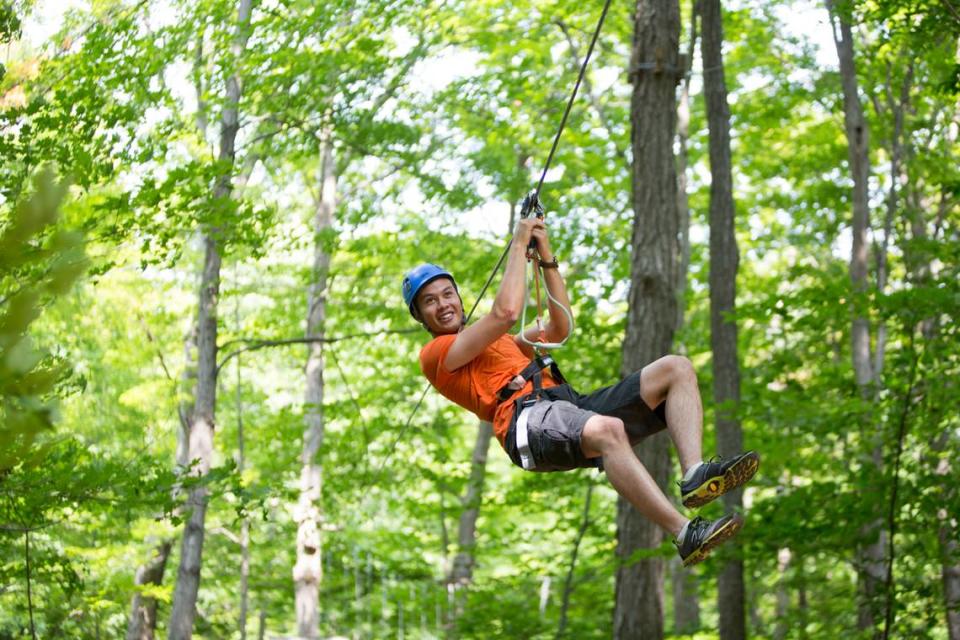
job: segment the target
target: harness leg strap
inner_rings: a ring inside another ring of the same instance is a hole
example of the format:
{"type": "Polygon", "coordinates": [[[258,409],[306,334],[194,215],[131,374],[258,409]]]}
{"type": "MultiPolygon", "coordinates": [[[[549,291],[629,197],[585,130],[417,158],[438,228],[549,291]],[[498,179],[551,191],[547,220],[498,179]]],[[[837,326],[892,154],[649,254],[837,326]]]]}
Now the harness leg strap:
{"type": "Polygon", "coordinates": [[[534,470],[536,466],[530,449],[528,437],[528,414],[534,404],[530,404],[524,406],[517,420],[516,427],[516,443],[520,455],[522,466],[525,470],[534,470]]]}

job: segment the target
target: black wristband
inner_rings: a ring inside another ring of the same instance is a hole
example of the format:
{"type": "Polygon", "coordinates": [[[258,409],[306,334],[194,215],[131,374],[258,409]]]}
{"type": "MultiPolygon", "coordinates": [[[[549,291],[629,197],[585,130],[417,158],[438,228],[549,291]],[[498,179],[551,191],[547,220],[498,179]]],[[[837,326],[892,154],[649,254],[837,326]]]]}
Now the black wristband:
{"type": "Polygon", "coordinates": [[[539,266],[544,269],[558,269],[559,265],[555,255],[553,260],[549,262],[539,259],[539,266]]]}

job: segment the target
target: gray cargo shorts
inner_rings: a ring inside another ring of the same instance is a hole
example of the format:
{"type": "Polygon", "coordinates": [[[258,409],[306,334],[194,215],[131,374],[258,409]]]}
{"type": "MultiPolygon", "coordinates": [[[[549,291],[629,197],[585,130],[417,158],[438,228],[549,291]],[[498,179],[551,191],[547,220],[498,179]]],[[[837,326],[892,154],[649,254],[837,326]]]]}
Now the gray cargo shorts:
{"type": "Polygon", "coordinates": [[[580,394],[567,384],[543,389],[538,400],[525,413],[528,457],[522,454],[517,442],[517,426],[529,395],[514,401],[514,413],[504,441],[504,448],[514,464],[532,471],[560,471],[578,468],[602,468],[602,458],[586,458],[581,447],[582,430],[592,415],[603,415],[622,419],[632,445],[666,427],[664,402],[652,411],[640,395],[640,373],[639,370],[617,383],[584,395],[580,394]]]}

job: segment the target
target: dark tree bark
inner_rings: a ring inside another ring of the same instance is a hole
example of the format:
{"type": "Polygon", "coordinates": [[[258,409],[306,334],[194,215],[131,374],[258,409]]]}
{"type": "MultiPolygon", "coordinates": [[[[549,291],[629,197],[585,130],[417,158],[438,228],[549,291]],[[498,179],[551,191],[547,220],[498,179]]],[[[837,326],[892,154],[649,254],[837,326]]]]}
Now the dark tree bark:
{"type": "Polygon", "coordinates": [[[670,570],[672,581],[673,609],[674,617],[674,632],[681,634],[692,634],[699,630],[701,625],[700,618],[700,610],[698,589],[699,583],[694,569],[684,568],[679,558],[675,558],[670,561],[670,570]]]}
{"type": "MultiPolygon", "coordinates": [[[[157,599],[137,591],[133,597],[126,638],[128,640],[153,640],[156,628],[157,612],[157,599]]],[[[136,586],[150,585],[161,586],[166,564],[173,544],[173,540],[164,540],[156,548],[153,555],[148,562],[141,566],[136,572],[135,581],[136,586]]]]}
{"type": "MultiPolygon", "coordinates": [[[[221,263],[220,242],[221,229],[209,228],[204,230],[203,241],[205,252],[199,295],[197,381],[195,403],[189,419],[188,459],[198,464],[190,471],[203,475],[209,472],[212,463],[215,420],[217,373],[217,316],[221,263]]],[[[191,638],[199,588],[208,490],[199,485],[190,491],[187,508],[190,514],[183,532],[180,563],[174,595],[168,637],[172,640],[187,640],[191,638]]],[[[227,80],[226,98],[221,117],[220,145],[218,158],[232,173],[235,157],[235,141],[239,127],[238,108],[241,91],[239,74],[234,70],[227,80]]],[[[240,59],[248,39],[253,0],[240,0],[237,25],[231,50],[236,61],[240,59]]],[[[214,202],[230,198],[233,186],[230,172],[217,179],[212,196],[214,202]]]]}
{"type": "MultiPolygon", "coordinates": [[[[850,273],[852,291],[852,358],[856,381],[864,407],[862,424],[865,441],[873,443],[865,462],[873,467],[878,484],[882,475],[882,442],[873,424],[872,410],[876,391],[877,377],[871,351],[871,333],[866,304],[860,299],[868,290],[868,262],[870,215],[868,196],[869,160],[869,133],[859,94],[850,17],[835,6],[834,0],[825,0],[830,15],[839,62],[843,94],[845,130],[848,143],[848,156],[853,187],[852,246],[850,273]]],[[[878,504],[876,516],[869,516],[862,530],[862,539],[857,552],[857,568],[860,596],[858,606],[858,627],[863,630],[873,629],[874,637],[878,637],[879,608],[886,575],[885,561],[886,531],[883,527],[878,504]]],[[[877,486],[871,494],[882,495],[881,487],[877,486]]]]}
{"type": "MultiPolygon", "coordinates": [[[[732,170],[730,143],[730,118],[722,52],[723,38],[722,12],[720,0],[701,0],[702,20],[702,57],[704,72],[704,90],[709,130],[709,150],[711,177],[709,216],[710,238],[710,266],[709,281],[711,309],[711,346],[713,357],[713,379],[718,451],[721,456],[731,457],[743,450],[742,428],[736,414],[740,399],[740,371],[737,352],[736,289],[739,255],[735,232],[735,206],[732,189],[732,170]]],[[[722,640],[744,640],[746,636],[746,616],[742,558],[739,553],[740,545],[736,541],[728,550],[731,554],[722,567],[718,581],[719,634],[722,640]]],[[[723,502],[728,513],[742,509],[742,488],[723,495],[723,502]]]]}
{"type": "MultiPolygon", "coordinates": [[[[631,277],[627,326],[623,349],[623,376],[640,368],[671,351],[677,315],[676,285],[680,254],[678,236],[677,179],[673,146],[675,139],[677,106],[676,91],[679,67],[679,6],[677,0],[640,0],[635,5],[635,18],[630,77],[633,83],[631,103],[632,191],[634,218],[631,248],[631,277]]],[[[613,636],[618,639],[661,639],[664,632],[664,561],[659,558],[648,558],[632,564],[625,564],[617,570],[613,636]]],[[[617,556],[623,563],[635,550],[658,547],[664,537],[660,528],[643,518],[625,500],[619,499],[617,556]]],[[[654,479],[664,489],[669,475],[670,461],[666,436],[660,433],[637,446],[638,455],[654,479]]]]}

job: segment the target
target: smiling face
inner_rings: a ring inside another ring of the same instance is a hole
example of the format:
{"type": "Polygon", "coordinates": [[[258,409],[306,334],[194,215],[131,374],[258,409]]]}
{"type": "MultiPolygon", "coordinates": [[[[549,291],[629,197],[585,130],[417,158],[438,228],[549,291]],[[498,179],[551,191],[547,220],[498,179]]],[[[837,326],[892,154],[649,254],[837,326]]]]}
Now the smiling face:
{"type": "Polygon", "coordinates": [[[425,285],[418,293],[414,304],[418,317],[434,335],[456,333],[460,330],[463,322],[463,312],[462,303],[456,288],[451,280],[441,277],[425,285]]]}

